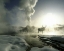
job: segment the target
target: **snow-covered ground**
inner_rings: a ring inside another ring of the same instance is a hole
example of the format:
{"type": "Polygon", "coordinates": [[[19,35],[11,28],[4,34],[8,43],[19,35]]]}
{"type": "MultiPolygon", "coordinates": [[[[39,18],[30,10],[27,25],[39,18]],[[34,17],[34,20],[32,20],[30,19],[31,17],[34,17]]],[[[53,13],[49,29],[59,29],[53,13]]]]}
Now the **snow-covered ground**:
{"type": "MultiPolygon", "coordinates": [[[[31,36],[29,37],[30,36],[25,37],[17,36],[3,35],[0,35],[0,51],[27,51],[25,50],[29,47],[29,43],[28,45],[27,42],[28,41],[28,42],[33,44],[37,46],[37,45],[41,44],[39,45],[44,45],[40,43],[42,42],[39,42],[38,37],[31,36]],[[24,40],[28,39],[27,41],[26,41],[24,40]],[[25,38],[27,39],[24,39],[25,38]]],[[[32,47],[30,51],[57,51],[59,50],[52,48],[54,47],[48,46],[43,46],[42,48],[36,47],[32,47]]],[[[61,44],[61,46],[64,45],[64,44],[61,44]]],[[[62,38],[64,38],[63,36],[62,38]]],[[[57,38],[56,37],[56,39],[57,39],[57,38]]]]}
{"type": "Polygon", "coordinates": [[[30,50],[32,51],[60,51],[58,50],[48,46],[46,46],[42,48],[34,47],[30,50]]]}
{"type": "Polygon", "coordinates": [[[0,35],[0,51],[26,51],[26,50],[28,46],[28,45],[25,40],[19,37],[15,36],[4,35],[0,35]]]}

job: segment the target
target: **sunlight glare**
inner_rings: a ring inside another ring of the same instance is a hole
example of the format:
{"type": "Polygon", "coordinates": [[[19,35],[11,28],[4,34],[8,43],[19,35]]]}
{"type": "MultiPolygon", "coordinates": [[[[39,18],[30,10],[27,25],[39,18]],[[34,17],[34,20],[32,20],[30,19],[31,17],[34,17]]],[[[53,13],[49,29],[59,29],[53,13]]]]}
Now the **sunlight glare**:
{"type": "Polygon", "coordinates": [[[53,31],[49,32],[46,32],[42,35],[59,35],[57,32],[53,31]]]}
{"type": "Polygon", "coordinates": [[[58,19],[57,16],[51,13],[47,13],[44,17],[42,21],[43,23],[43,25],[48,26],[49,26],[49,27],[57,24],[58,23],[58,19]]]}

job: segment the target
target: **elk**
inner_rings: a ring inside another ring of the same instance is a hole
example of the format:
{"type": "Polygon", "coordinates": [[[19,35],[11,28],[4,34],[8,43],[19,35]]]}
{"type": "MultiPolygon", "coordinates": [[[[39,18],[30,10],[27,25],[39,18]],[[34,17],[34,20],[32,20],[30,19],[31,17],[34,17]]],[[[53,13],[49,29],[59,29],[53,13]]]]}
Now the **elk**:
{"type": "Polygon", "coordinates": [[[43,28],[38,28],[38,33],[40,32],[44,33],[42,32],[44,31],[46,27],[41,27],[43,28]]]}

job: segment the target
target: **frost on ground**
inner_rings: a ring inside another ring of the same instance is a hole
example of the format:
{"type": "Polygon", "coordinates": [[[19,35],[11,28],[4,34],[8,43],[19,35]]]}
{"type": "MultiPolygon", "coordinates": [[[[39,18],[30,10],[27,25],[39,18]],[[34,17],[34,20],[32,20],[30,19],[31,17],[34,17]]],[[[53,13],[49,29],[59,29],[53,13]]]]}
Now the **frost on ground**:
{"type": "Polygon", "coordinates": [[[30,36],[25,36],[25,39],[28,44],[32,47],[43,47],[43,45],[44,43],[40,41],[38,37],[34,35],[35,36],[32,36],[28,35],[30,36]]]}
{"type": "Polygon", "coordinates": [[[4,35],[0,35],[0,51],[26,51],[27,47],[28,47],[28,45],[25,41],[25,40],[19,37],[15,36],[4,35]]]}
{"type": "Polygon", "coordinates": [[[34,47],[30,50],[32,51],[60,51],[58,50],[48,46],[46,46],[42,48],[34,47]]]}
{"type": "MultiPolygon", "coordinates": [[[[54,49],[53,47],[50,46],[44,46],[44,43],[43,42],[39,41],[38,37],[34,35],[31,35],[31,36],[25,36],[24,38],[23,36],[10,36],[10,35],[0,35],[0,51],[58,51],[57,49],[54,49]],[[28,42],[26,43],[26,42],[28,42]],[[27,44],[27,43],[29,43],[27,44]],[[30,44],[28,45],[28,44],[30,44]],[[30,45],[30,46],[29,46],[30,45]],[[41,47],[40,46],[41,46],[41,47]],[[28,48],[29,47],[29,48],[28,48]],[[40,47],[40,48],[39,47],[40,47]],[[28,49],[28,50],[27,50],[28,49]]],[[[63,45],[63,44],[62,44],[63,45]]]]}

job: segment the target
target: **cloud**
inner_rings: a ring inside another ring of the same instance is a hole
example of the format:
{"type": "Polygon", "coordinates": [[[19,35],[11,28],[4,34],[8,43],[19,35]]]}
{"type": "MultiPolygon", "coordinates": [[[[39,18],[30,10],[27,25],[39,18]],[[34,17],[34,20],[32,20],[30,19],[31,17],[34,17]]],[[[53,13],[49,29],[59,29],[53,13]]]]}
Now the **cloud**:
{"type": "Polygon", "coordinates": [[[20,11],[17,6],[12,9],[13,10],[8,11],[8,15],[9,21],[10,24],[16,26],[25,26],[26,25],[25,21],[26,22],[25,18],[25,14],[24,11],[20,11]]]}
{"type": "Polygon", "coordinates": [[[9,26],[8,28],[8,22],[6,21],[6,17],[7,9],[5,7],[5,3],[9,1],[10,0],[0,0],[0,33],[4,33],[4,32],[8,31],[9,26]]]}
{"type": "Polygon", "coordinates": [[[30,25],[31,23],[31,17],[35,12],[34,7],[35,7],[38,0],[20,0],[19,6],[15,6],[12,10],[10,10],[8,14],[10,16],[8,16],[10,20],[11,18],[10,22],[11,24],[20,25],[25,26],[23,25],[27,26],[25,25],[30,25]]]}
{"type": "Polygon", "coordinates": [[[27,21],[27,23],[30,23],[27,25],[30,25],[31,21],[31,17],[34,13],[35,12],[34,8],[38,0],[21,0],[20,2],[20,6],[18,7],[22,10],[25,10],[26,17],[27,21]]]}

